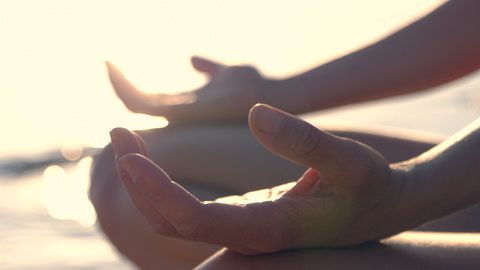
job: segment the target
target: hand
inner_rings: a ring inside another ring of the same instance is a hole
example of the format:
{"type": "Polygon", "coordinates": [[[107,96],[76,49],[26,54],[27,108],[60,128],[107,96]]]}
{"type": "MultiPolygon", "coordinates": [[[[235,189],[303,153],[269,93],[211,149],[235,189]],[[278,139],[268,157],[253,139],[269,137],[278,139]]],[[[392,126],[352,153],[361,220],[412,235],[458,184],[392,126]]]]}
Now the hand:
{"type": "Polygon", "coordinates": [[[174,95],[160,94],[146,94],[140,91],[125,78],[115,66],[107,62],[110,80],[116,93],[129,110],[140,113],[165,116],[169,121],[178,122],[223,121],[246,121],[249,109],[257,102],[266,102],[276,82],[265,78],[254,68],[249,66],[228,66],[198,57],[192,57],[191,62],[194,68],[198,71],[206,74],[209,80],[206,85],[194,91],[174,95]]]}
{"type": "Polygon", "coordinates": [[[295,117],[265,105],[257,105],[250,111],[249,122],[251,131],[264,146],[277,155],[310,167],[298,181],[270,189],[253,192],[240,196],[221,198],[214,202],[202,202],[170,179],[166,173],[146,157],[145,146],[138,136],[124,129],[116,129],[111,132],[113,148],[119,157],[118,164],[123,181],[133,201],[153,229],[159,234],[185,239],[202,241],[222,245],[242,254],[258,254],[293,248],[350,246],[392,235],[411,225],[402,213],[402,193],[405,175],[403,171],[390,166],[378,152],[361,143],[324,132],[295,117]]]}

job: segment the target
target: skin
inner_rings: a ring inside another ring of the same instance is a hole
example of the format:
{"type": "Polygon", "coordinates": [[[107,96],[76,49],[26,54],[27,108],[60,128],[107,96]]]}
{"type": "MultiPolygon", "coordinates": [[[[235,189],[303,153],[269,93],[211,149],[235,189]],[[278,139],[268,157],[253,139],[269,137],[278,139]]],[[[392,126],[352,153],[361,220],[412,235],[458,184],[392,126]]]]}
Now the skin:
{"type": "MultiPolygon", "coordinates": [[[[109,75],[116,92],[130,110],[141,113],[167,116],[173,125],[217,123],[246,122],[246,115],[251,106],[257,102],[265,102],[295,114],[424,90],[428,88],[454,79],[474,71],[480,66],[478,17],[476,12],[479,8],[479,1],[450,1],[432,13],[377,43],[311,70],[290,78],[278,80],[263,77],[257,70],[248,66],[228,66],[197,57],[192,59],[193,66],[198,70],[205,73],[209,79],[207,84],[195,91],[178,96],[146,95],[132,85],[113,65],[109,64],[109,75]],[[236,104],[226,107],[221,104],[236,104]]],[[[114,184],[103,189],[92,187],[94,200],[101,224],[118,248],[145,269],[156,269],[160,265],[172,269],[184,262],[185,267],[214,250],[215,246],[207,247],[191,242],[174,241],[170,238],[154,238],[144,229],[138,219],[141,218],[120,188],[116,197],[106,199],[107,190],[112,190],[114,184]],[[187,257],[169,263],[169,251],[180,250],[188,252],[188,248],[192,248],[194,259],[187,257]],[[113,209],[120,205],[124,206],[117,214],[113,209]],[[125,237],[131,230],[137,237],[125,237]],[[156,251],[147,255],[150,246],[156,251]]],[[[404,185],[404,190],[413,190],[414,202],[421,203],[428,202],[430,207],[437,206],[433,212],[419,213],[417,207],[403,205],[399,211],[413,216],[401,216],[401,221],[394,221],[398,227],[408,227],[462,208],[472,203],[474,195],[462,191],[449,203],[451,192],[459,184],[447,180],[456,172],[465,174],[471,167],[456,166],[452,172],[444,174],[452,161],[463,160],[451,153],[463,153],[459,151],[439,151],[441,157],[446,157],[442,167],[434,167],[438,160],[432,152],[424,161],[432,159],[436,162],[423,162],[419,160],[400,166],[390,164],[388,169],[397,171],[415,171],[414,176],[425,175],[442,181],[430,185],[422,181],[417,191],[412,184],[404,185]],[[410,165],[414,163],[425,169],[410,170],[410,165]],[[431,185],[441,187],[442,192],[432,192],[431,185]],[[428,193],[436,193],[431,197],[422,196],[428,193]],[[443,173],[434,175],[435,170],[443,173]]],[[[223,170],[201,170],[191,163],[187,170],[182,162],[167,161],[178,158],[174,151],[183,148],[177,143],[172,143],[169,151],[151,151],[156,160],[185,183],[220,183],[219,186],[206,185],[208,189],[214,188],[210,197],[230,191],[244,192],[252,188],[274,186],[298,172],[298,166],[269,166],[277,162],[267,163],[267,173],[259,172],[257,177],[242,170],[232,170],[234,177],[223,170]],[[250,179],[264,179],[263,185],[254,180],[252,185],[241,183],[250,179]],[[283,177],[274,178],[273,168],[283,172],[283,177]],[[169,153],[168,158],[157,156],[169,153]]],[[[245,253],[267,252],[271,247],[253,247],[253,252],[248,245],[242,244],[238,247],[233,243],[232,248],[245,253]]],[[[351,209],[348,205],[340,213],[337,223],[348,222],[351,209]]],[[[116,177],[94,170],[93,182],[116,177]]],[[[329,242],[320,235],[328,233],[328,228],[323,228],[311,241],[329,242]]],[[[231,161],[221,160],[215,163],[220,168],[231,161]]],[[[205,145],[206,149],[215,146],[217,142],[205,145]]],[[[397,152],[384,151],[389,155],[395,156],[397,152]]],[[[445,250],[454,249],[456,245],[446,246],[445,250]]],[[[453,149],[474,149],[467,146],[453,149]]],[[[409,152],[398,146],[395,150],[409,152]]],[[[292,159],[280,152],[275,154],[292,159]]],[[[195,141],[193,134],[187,141],[195,141]]],[[[126,153],[140,153],[139,149],[126,153]]],[[[335,245],[334,239],[326,245],[335,245]]],[[[235,197],[240,201],[244,202],[243,197],[235,197]]],[[[436,228],[453,228],[442,225],[436,228]]],[[[212,132],[213,137],[223,137],[212,132]]],[[[434,252],[442,250],[425,248],[434,252]]],[[[473,191],[474,186],[465,185],[473,191]]],[[[150,163],[152,169],[159,169],[150,163]]],[[[270,197],[262,199],[276,200],[270,197]]],[[[207,242],[216,242],[208,238],[207,242]]]]}
{"type": "MultiPolygon", "coordinates": [[[[150,157],[163,167],[179,183],[202,200],[212,200],[230,194],[240,194],[253,190],[282,184],[301,175],[304,168],[270,154],[260,146],[252,142],[253,138],[246,127],[234,126],[171,127],[166,129],[151,130],[138,132],[147,143],[150,157]],[[280,168],[283,170],[256,170],[256,164],[270,168],[280,168]],[[212,170],[211,163],[222,164],[222,170],[212,170]],[[209,155],[209,159],[205,159],[205,152],[209,155]],[[195,166],[184,166],[189,163],[195,166]]],[[[111,147],[107,147],[96,160],[92,175],[91,198],[98,214],[98,220],[104,232],[120,252],[142,269],[191,269],[218,250],[219,246],[161,236],[149,228],[144,218],[131,201],[116,171],[111,147]]],[[[391,163],[410,158],[427,150],[440,141],[436,138],[400,134],[389,131],[389,137],[378,132],[368,134],[329,127],[329,131],[339,136],[346,137],[361,141],[379,150],[391,163]]],[[[424,225],[419,229],[427,231],[477,232],[480,227],[479,208],[475,207],[424,225]]],[[[413,237],[410,245],[416,245],[413,237]]],[[[352,249],[351,254],[355,254],[356,249],[352,249]]]]}
{"type": "MultiPolygon", "coordinates": [[[[283,184],[299,177],[306,168],[275,156],[255,142],[247,127],[240,125],[216,126],[201,125],[203,126],[175,126],[164,129],[147,130],[138,132],[147,143],[150,158],[170,173],[171,177],[202,200],[212,200],[232,194],[242,194],[249,191],[283,184]],[[212,170],[212,164],[221,164],[221,169],[212,170]],[[259,169],[259,166],[276,170],[259,169]],[[210,158],[205,158],[206,152],[210,158]]],[[[161,236],[150,229],[141,214],[132,203],[124,186],[118,178],[112,149],[109,145],[96,159],[93,170],[90,197],[98,215],[98,221],[106,235],[118,250],[143,269],[191,269],[219,249],[219,246],[161,236]]],[[[391,162],[404,160],[427,150],[442,140],[442,137],[427,137],[416,134],[404,134],[372,129],[367,133],[330,126],[328,130],[335,135],[355,139],[377,149],[391,162]]],[[[469,213],[458,214],[450,218],[424,226],[423,230],[474,231],[480,223],[475,217],[479,211],[471,209],[469,213]]]]}
{"type": "Polygon", "coordinates": [[[161,169],[146,157],[145,146],[140,137],[124,129],[112,130],[112,144],[116,150],[122,145],[136,145],[136,149],[129,153],[122,153],[118,160],[120,175],[134,203],[157,233],[168,236],[217,244],[239,253],[250,255],[275,252],[281,250],[315,247],[337,247],[350,246],[380,239],[417,226],[427,221],[450,213],[477,202],[480,186],[477,180],[480,176],[476,157],[468,149],[480,146],[480,121],[423,154],[410,160],[389,165],[378,152],[363,144],[326,133],[297,118],[264,105],[256,105],[250,113],[250,124],[252,132],[273,153],[310,167],[298,181],[263,190],[248,193],[242,196],[232,196],[209,203],[203,203],[176,183],[161,169]],[[445,203],[444,193],[461,184],[460,190],[445,203]],[[421,188],[437,186],[436,191],[427,193],[421,188]],[[371,224],[382,224],[373,228],[371,224]]]}
{"type": "Polygon", "coordinates": [[[138,89],[123,76],[119,69],[109,63],[107,65],[111,82],[117,95],[130,110],[139,113],[165,116],[173,123],[205,123],[246,122],[249,109],[256,103],[263,102],[293,114],[303,113],[426,90],[432,87],[454,80],[472,72],[480,67],[480,34],[478,10],[480,10],[480,2],[473,0],[459,0],[447,2],[426,16],[385,38],[373,44],[315,68],[285,79],[266,78],[252,66],[230,66],[198,57],[191,58],[192,65],[196,70],[205,74],[208,79],[207,84],[195,90],[177,95],[155,94],[145,94],[138,89]]]}
{"type": "MultiPolygon", "coordinates": [[[[385,160],[376,152],[364,145],[353,141],[343,140],[330,134],[321,132],[326,146],[321,145],[313,152],[309,149],[297,149],[303,146],[294,144],[303,134],[285,134],[292,145],[285,145],[282,141],[274,142],[278,146],[271,146],[278,154],[296,159],[297,162],[314,167],[306,172],[297,183],[291,183],[277,187],[269,192],[261,191],[243,196],[241,201],[237,196],[222,199],[234,204],[216,203],[202,204],[195,198],[176,185],[168,186],[171,182],[167,175],[161,176],[157,167],[143,159],[138,155],[122,155],[119,160],[124,182],[135,178],[147,195],[141,196],[130,193],[135,204],[137,198],[144,200],[148,197],[156,201],[158,197],[171,196],[172,202],[159,201],[156,205],[164,207],[171,206],[170,210],[166,209],[165,227],[154,222],[155,230],[165,235],[208,242],[231,247],[233,250],[247,254],[258,254],[285,249],[321,245],[350,245],[363,242],[361,239],[353,239],[346,235],[344,226],[351,225],[356,216],[365,215],[364,211],[384,205],[385,209],[379,209],[379,213],[383,211],[388,212],[387,196],[397,197],[390,185],[400,184],[395,173],[391,172],[385,160]],[[163,187],[151,181],[152,177],[148,173],[156,173],[155,178],[164,178],[163,187]],[[297,220],[311,220],[309,226],[297,226],[297,220]],[[327,217],[330,222],[314,219],[307,217],[327,217]],[[338,173],[339,166],[347,166],[344,173],[338,173]],[[372,185],[371,193],[364,191],[364,186],[372,185]],[[299,238],[314,233],[315,237],[299,238]],[[238,237],[237,232],[244,232],[242,237],[238,237]],[[281,225],[276,228],[271,226],[272,223],[281,225]],[[323,151],[324,159],[317,156],[323,151]],[[327,161],[336,156],[337,161],[327,161]],[[249,197],[254,203],[246,203],[249,197]],[[372,192],[380,196],[371,197],[372,192]],[[331,143],[339,146],[330,148],[331,143]],[[308,153],[299,155],[297,151],[308,153]],[[242,239],[242,243],[238,243],[236,239],[242,239]],[[180,217],[176,213],[183,213],[180,217]]],[[[305,122],[299,122],[293,117],[265,106],[258,106],[252,112],[253,121],[265,121],[263,114],[273,113],[285,118],[286,124],[280,128],[285,131],[305,129],[309,132],[319,131],[305,122]],[[294,130],[291,125],[299,125],[294,130]]],[[[114,149],[128,140],[126,130],[113,130],[112,135],[114,149]]],[[[256,135],[264,137],[271,135],[263,133],[256,135]]],[[[370,225],[357,223],[361,227],[370,225]]],[[[262,142],[269,143],[266,137],[262,142]]],[[[137,202],[143,206],[147,203],[137,202]]],[[[378,232],[385,235],[389,232],[378,232]]]]}
{"type": "Polygon", "coordinates": [[[407,232],[378,243],[370,243],[352,248],[336,249],[315,249],[288,251],[260,256],[246,256],[223,249],[194,269],[200,270],[229,269],[233,270],[240,269],[312,269],[313,265],[317,269],[336,269],[340,270],[351,269],[422,269],[476,269],[480,263],[479,256],[480,244],[480,238],[479,234],[407,232]]]}
{"type": "Polygon", "coordinates": [[[167,116],[170,121],[177,123],[184,123],[212,122],[216,123],[237,122],[245,122],[245,115],[254,103],[265,99],[266,89],[272,89],[276,82],[274,80],[266,79],[254,68],[250,66],[228,66],[198,57],[192,57],[191,62],[193,67],[198,71],[203,73],[209,78],[209,82],[204,86],[194,91],[175,95],[159,94],[145,94],[139,90],[123,76],[120,70],[108,61],[107,66],[111,82],[118,96],[132,112],[167,116]]]}

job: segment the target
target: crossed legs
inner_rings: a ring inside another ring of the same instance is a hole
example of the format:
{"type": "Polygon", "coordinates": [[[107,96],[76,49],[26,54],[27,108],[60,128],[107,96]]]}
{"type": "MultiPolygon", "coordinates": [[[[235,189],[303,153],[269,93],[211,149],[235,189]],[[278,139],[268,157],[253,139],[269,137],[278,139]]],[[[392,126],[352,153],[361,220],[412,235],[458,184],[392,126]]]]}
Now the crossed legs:
{"type": "MultiPolygon", "coordinates": [[[[139,132],[147,143],[151,158],[169,173],[177,181],[201,199],[208,200],[227,195],[244,193],[253,190],[277,185],[294,180],[302,174],[305,168],[274,156],[257,143],[246,126],[236,125],[212,126],[180,126],[139,132]]],[[[178,240],[157,235],[148,228],[142,217],[133,206],[116,172],[113,153],[108,145],[97,158],[92,173],[91,198],[97,212],[100,225],[108,237],[119,251],[143,269],[191,269],[221,248],[208,244],[178,240]]],[[[338,135],[355,139],[363,142],[378,150],[391,162],[403,160],[416,155],[432,147],[440,141],[432,139],[413,137],[403,137],[379,132],[367,133],[337,128],[328,129],[338,135]]],[[[480,219],[473,219],[467,214],[427,226],[425,229],[469,231],[469,225],[480,229],[480,219]],[[463,219],[463,225],[457,223],[463,219]]]]}
{"type": "Polygon", "coordinates": [[[260,256],[244,256],[223,249],[195,269],[206,270],[228,269],[232,270],[269,269],[295,269],[299,270],[316,269],[331,269],[335,270],[360,269],[380,270],[385,269],[394,270],[401,269],[418,270],[431,269],[478,269],[480,262],[480,234],[424,232],[407,232],[385,240],[380,243],[372,243],[350,248],[338,249],[311,249],[282,252],[260,256]]]}

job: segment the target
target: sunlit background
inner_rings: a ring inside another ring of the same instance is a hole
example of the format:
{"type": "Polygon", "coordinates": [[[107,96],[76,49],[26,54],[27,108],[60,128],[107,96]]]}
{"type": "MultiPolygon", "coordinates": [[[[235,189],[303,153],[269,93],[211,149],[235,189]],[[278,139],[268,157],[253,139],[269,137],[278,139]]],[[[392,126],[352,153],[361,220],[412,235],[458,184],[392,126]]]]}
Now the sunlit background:
{"type": "MultiPolygon", "coordinates": [[[[205,56],[229,64],[254,64],[267,76],[284,77],[317,65],[372,42],[426,13],[443,2],[438,0],[408,1],[306,1],[86,1],[0,1],[0,109],[2,129],[0,136],[0,158],[8,161],[11,157],[38,159],[45,153],[58,150],[67,159],[80,162],[71,165],[53,164],[44,167],[37,173],[15,178],[0,176],[0,232],[0,238],[5,240],[0,246],[0,268],[20,269],[34,265],[39,269],[75,269],[86,266],[96,269],[126,267],[94,229],[96,217],[86,195],[91,157],[81,158],[84,147],[100,147],[108,143],[108,131],[116,126],[138,129],[166,126],[165,118],[130,114],[115,96],[108,82],[104,61],[108,60],[119,66],[130,79],[144,91],[169,93],[193,89],[205,82],[205,78],[192,70],[188,59],[193,55],[205,56]],[[37,256],[31,245],[46,242],[54,246],[37,256]],[[30,265],[20,258],[29,255],[39,259],[30,265]],[[71,252],[57,252],[62,246],[71,252]]],[[[315,120],[378,124],[449,134],[453,133],[478,115],[477,92],[480,78],[477,74],[445,87],[453,90],[442,92],[431,98],[422,96],[415,101],[401,99],[376,104],[373,110],[357,107],[308,117],[315,120]],[[423,105],[422,117],[398,118],[399,112],[423,105]],[[445,126],[433,118],[442,117],[445,126]],[[391,113],[377,113],[381,109],[391,113]]]]}
{"type": "Polygon", "coordinates": [[[428,0],[420,1],[283,1],[60,1],[0,1],[0,92],[0,112],[2,116],[1,153],[27,153],[57,147],[63,143],[76,143],[102,145],[107,142],[109,129],[118,125],[141,128],[156,126],[159,120],[129,114],[115,97],[106,76],[104,61],[109,60],[119,66],[142,90],[168,92],[192,89],[205,81],[189,65],[189,58],[193,55],[207,56],[230,64],[245,63],[256,64],[266,75],[283,76],[303,70],[371,42],[429,10],[441,1],[428,0]]]}

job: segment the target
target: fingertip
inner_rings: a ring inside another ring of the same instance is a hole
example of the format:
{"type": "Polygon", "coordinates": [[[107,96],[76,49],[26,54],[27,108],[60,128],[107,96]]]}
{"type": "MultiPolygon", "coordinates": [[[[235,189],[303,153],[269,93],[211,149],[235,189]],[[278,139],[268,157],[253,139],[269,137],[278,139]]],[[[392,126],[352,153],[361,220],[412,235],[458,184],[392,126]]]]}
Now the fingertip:
{"type": "Polygon", "coordinates": [[[266,106],[268,105],[261,103],[257,103],[251,107],[248,114],[248,122],[250,130],[255,130],[256,122],[256,114],[258,109],[262,109],[259,107],[266,106]]]}
{"type": "Polygon", "coordinates": [[[141,147],[138,142],[134,134],[130,130],[120,127],[118,127],[111,130],[110,133],[112,147],[117,157],[119,157],[128,153],[141,153],[141,147]]]}
{"type": "Polygon", "coordinates": [[[117,127],[113,128],[110,132],[110,136],[111,135],[115,136],[122,133],[126,131],[128,129],[121,127],[117,127]]]}
{"type": "Polygon", "coordinates": [[[197,71],[205,73],[211,76],[212,75],[214,74],[224,66],[224,65],[208,59],[202,57],[196,56],[192,56],[191,59],[191,63],[192,65],[197,71]]]}
{"type": "Polygon", "coordinates": [[[202,72],[205,72],[205,62],[207,62],[206,59],[196,56],[192,56],[190,60],[191,64],[195,70],[202,72]]]}
{"type": "Polygon", "coordinates": [[[115,127],[109,132],[112,142],[115,141],[117,142],[121,140],[121,138],[126,137],[124,136],[128,135],[132,133],[127,129],[122,127],[115,127]]]}
{"type": "Polygon", "coordinates": [[[285,113],[273,107],[266,104],[258,103],[251,108],[249,114],[249,122],[250,128],[260,132],[265,135],[273,135],[277,133],[280,129],[283,122],[284,116],[285,113]]]}
{"type": "Polygon", "coordinates": [[[108,61],[106,61],[107,71],[109,79],[114,90],[122,99],[122,93],[120,92],[124,92],[127,90],[136,89],[134,85],[128,80],[120,69],[115,65],[108,61]]]}
{"type": "Polygon", "coordinates": [[[213,62],[209,60],[204,57],[198,56],[199,55],[194,55],[192,56],[191,57],[191,62],[200,63],[205,63],[205,62],[209,63],[213,63],[213,62]]]}
{"type": "Polygon", "coordinates": [[[114,75],[115,74],[121,73],[119,68],[109,61],[107,60],[105,60],[105,64],[107,68],[107,70],[110,76],[114,75]]]}
{"type": "Polygon", "coordinates": [[[261,107],[272,107],[267,104],[263,103],[257,103],[253,105],[250,110],[249,113],[250,114],[255,110],[261,107]]]}
{"type": "Polygon", "coordinates": [[[191,55],[190,61],[193,63],[199,60],[200,58],[201,60],[201,57],[194,55],[192,57],[191,55]]]}
{"type": "Polygon", "coordinates": [[[255,120],[251,117],[253,117],[256,111],[260,110],[269,109],[273,109],[273,107],[267,104],[263,103],[257,103],[251,107],[249,111],[249,118],[252,118],[252,120],[255,120]]]}
{"type": "Polygon", "coordinates": [[[115,154],[118,154],[120,140],[121,140],[122,135],[124,128],[120,127],[114,127],[109,133],[113,150],[114,150],[115,154]]]}

